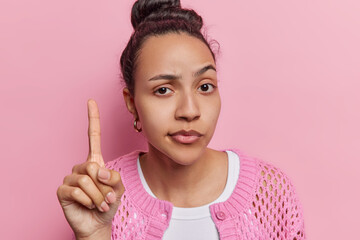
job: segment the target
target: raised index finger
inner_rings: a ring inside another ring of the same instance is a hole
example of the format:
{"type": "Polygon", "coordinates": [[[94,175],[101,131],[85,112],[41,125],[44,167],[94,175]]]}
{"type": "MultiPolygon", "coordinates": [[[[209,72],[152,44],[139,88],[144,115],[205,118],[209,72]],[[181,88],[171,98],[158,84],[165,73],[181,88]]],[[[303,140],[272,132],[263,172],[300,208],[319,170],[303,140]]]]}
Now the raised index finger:
{"type": "Polygon", "coordinates": [[[89,153],[87,161],[96,162],[101,166],[105,165],[102,157],[101,150],[101,142],[100,138],[101,134],[100,129],[100,117],[98,107],[95,101],[96,100],[91,99],[89,100],[88,101],[88,120],[89,124],[88,128],[89,148],[89,153]]]}

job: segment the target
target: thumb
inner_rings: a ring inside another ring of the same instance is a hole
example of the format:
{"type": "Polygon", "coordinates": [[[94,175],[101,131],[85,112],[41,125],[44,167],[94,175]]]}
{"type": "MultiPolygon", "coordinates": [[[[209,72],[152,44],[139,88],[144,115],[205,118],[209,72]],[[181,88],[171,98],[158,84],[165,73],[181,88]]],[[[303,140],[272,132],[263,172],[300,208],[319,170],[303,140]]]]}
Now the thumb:
{"type": "MultiPolygon", "coordinates": [[[[102,167],[98,169],[98,175],[97,177],[99,181],[113,188],[115,194],[116,199],[114,199],[114,202],[117,201],[119,204],[121,196],[124,192],[124,186],[122,182],[120,173],[117,171],[116,171],[102,167]]],[[[113,202],[113,201],[111,202],[112,204],[113,202]]]]}

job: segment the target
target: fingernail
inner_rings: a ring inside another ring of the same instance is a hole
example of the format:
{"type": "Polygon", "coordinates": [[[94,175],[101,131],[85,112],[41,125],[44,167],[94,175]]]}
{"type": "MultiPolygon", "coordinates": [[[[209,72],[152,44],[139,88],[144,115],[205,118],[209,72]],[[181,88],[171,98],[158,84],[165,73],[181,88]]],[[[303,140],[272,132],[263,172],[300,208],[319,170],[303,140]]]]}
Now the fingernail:
{"type": "Polygon", "coordinates": [[[109,209],[109,208],[108,204],[104,201],[101,203],[101,207],[103,211],[107,212],[109,209]]]}
{"type": "Polygon", "coordinates": [[[97,208],[100,212],[104,212],[104,211],[101,206],[97,206],[97,208]]]}
{"type": "Polygon", "coordinates": [[[109,192],[106,196],[105,200],[109,203],[111,203],[115,202],[116,198],[116,197],[114,192],[109,192]]]}
{"type": "Polygon", "coordinates": [[[109,171],[103,168],[99,168],[98,175],[98,177],[104,180],[108,180],[110,178],[110,174],[109,171]]]}

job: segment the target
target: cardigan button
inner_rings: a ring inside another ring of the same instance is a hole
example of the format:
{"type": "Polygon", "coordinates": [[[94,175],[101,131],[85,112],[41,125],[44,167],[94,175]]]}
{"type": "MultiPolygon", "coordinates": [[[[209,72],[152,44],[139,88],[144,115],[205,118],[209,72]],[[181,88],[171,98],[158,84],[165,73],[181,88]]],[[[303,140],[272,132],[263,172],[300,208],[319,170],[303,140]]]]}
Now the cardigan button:
{"type": "Polygon", "coordinates": [[[160,211],[159,216],[160,214],[161,219],[166,220],[168,217],[168,215],[166,211],[160,211]]]}
{"type": "Polygon", "coordinates": [[[226,214],[222,211],[218,211],[217,213],[216,211],[216,215],[217,219],[221,220],[225,220],[226,218],[226,214]]]}

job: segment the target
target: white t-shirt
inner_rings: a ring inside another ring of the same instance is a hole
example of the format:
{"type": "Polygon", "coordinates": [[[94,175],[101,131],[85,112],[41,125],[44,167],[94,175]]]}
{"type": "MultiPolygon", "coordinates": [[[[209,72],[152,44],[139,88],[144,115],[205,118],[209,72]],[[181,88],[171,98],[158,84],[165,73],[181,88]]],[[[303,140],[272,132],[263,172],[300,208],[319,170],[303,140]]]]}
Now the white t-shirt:
{"type": "MultiPolygon", "coordinates": [[[[164,240],[181,240],[185,239],[196,240],[219,240],[218,232],[214,223],[212,220],[209,207],[212,204],[225,201],[229,198],[235,188],[239,176],[240,164],[238,155],[231,151],[226,151],[228,155],[228,173],[226,185],[222,194],[213,202],[199,207],[187,208],[173,207],[172,215],[170,221],[169,226],[166,230],[163,237],[164,240]]],[[[152,196],[156,198],[149,187],[143,175],[138,158],[137,163],[138,170],[142,184],[146,191],[152,196]]]]}

